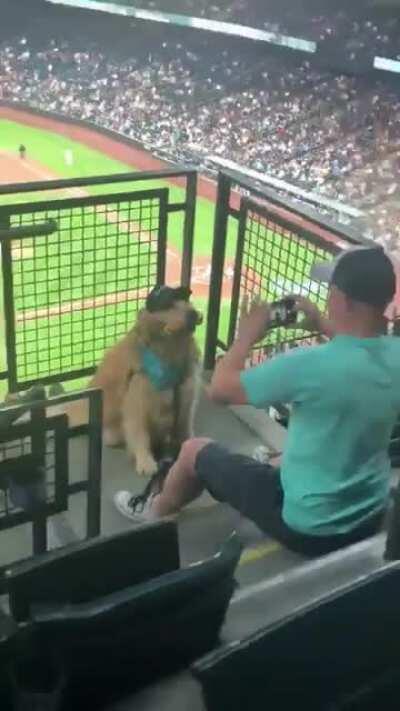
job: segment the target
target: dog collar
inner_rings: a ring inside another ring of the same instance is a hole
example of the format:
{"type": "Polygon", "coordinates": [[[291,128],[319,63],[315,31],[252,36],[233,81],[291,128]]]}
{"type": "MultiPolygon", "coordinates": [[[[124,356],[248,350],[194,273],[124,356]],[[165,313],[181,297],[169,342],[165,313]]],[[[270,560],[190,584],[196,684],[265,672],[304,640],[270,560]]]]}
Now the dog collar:
{"type": "Polygon", "coordinates": [[[162,391],[175,388],[183,381],[184,373],[182,368],[165,363],[155,352],[145,346],[141,351],[141,370],[149,379],[154,388],[159,391],[162,391]]]}

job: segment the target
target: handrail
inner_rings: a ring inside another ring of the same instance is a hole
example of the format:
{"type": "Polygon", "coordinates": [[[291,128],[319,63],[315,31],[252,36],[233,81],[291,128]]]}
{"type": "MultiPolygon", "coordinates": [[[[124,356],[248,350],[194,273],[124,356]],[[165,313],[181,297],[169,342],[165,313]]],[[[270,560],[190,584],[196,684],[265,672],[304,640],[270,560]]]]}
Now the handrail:
{"type": "Polygon", "coordinates": [[[187,168],[177,169],[171,168],[160,171],[151,171],[119,173],[90,177],[27,182],[21,183],[14,183],[0,186],[0,195],[5,195],[19,193],[26,193],[42,191],[45,187],[46,190],[61,190],[70,188],[109,184],[114,184],[124,182],[131,182],[156,179],[187,177],[190,175],[196,174],[196,170],[192,168],[187,168]]]}

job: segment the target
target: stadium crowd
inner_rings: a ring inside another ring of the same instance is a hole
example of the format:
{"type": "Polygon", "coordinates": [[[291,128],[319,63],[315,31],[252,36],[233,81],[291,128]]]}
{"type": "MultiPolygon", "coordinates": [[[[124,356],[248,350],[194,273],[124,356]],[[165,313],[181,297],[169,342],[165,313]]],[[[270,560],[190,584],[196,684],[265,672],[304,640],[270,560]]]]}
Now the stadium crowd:
{"type": "Polygon", "coordinates": [[[117,50],[86,37],[50,41],[47,47],[26,37],[0,43],[0,89],[4,99],[26,102],[36,107],[95,122],[140,141],[145,147],[179,161],[193,162],[205,169],[210,167],[210,155],[219,156],[359,208],[366,216],[360,221],[364,232],[400,253],[400,182],[400,92],[394,87],[364,78],[326,73],[309,64],[255,50],[239,53],[227,44],[225,50],[208,40],[152,41],[139,28],[130,30],[128,43],[117,50]]]}

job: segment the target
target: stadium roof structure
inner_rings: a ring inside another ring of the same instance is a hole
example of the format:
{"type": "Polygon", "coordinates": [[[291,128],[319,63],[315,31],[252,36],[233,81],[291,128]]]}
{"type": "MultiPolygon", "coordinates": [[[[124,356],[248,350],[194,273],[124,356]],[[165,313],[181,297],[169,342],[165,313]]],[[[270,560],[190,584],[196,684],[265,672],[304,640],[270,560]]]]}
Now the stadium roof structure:
{"type": "Polygon", "coordinates": [[[129,2],[118,0],[114,2],[103,2],[103,0],[45,0],[49,3],[90,10],[94,10],[141,20],[145,20],[207,31],[251,40],[260,41],[294,50],[306,52],[311,54],[317,52],[317,43],[310,40],[290,36],[245,25],[229,22],[225,22],[190,16],[143,9],[134,6],[129,2]]]}

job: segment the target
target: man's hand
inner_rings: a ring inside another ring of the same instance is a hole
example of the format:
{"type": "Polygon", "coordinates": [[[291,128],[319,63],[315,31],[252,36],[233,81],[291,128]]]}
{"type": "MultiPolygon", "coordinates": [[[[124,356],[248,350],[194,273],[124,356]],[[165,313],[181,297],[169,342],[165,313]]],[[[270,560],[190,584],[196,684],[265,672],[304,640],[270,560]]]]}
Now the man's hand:
{"type": "Polygon", "coordinates": [[[304,318],[298,320],[294,326],[295,328],[312,332],[318,332],[322,331],[322,327],[323,317],[318,307],[307,298],[300,296],[294,296],[296,310],[300,313],[304,315],[304,318]]]}
{"type": "Polygon", "coordinates": [[[297,311],[304,314],[304,318],[298,321],[294,326],[295,328],[307,331],[320,333],[330,339],[335,336],[335,328],[332,322],[322,314],[316,305],[307,298],[300,296],[293,296],[297,311]]]}
{"type": "Polygon", "coordinates": [[[249,305],[248,297],[244,296],[241,306],[241,312],[238,330],[238,339],[247,344],[249,348],[261,340],[265,336],[270,318],[270,309],[268,305],[257,300],[253,302],[249,305]]]}

